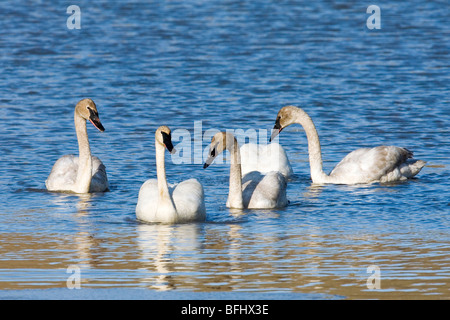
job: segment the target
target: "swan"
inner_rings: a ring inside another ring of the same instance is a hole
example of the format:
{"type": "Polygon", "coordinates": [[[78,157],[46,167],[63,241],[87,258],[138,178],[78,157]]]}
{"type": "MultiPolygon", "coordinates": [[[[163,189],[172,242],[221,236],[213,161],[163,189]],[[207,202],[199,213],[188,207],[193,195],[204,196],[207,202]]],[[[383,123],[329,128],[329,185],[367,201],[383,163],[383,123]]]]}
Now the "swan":
{"type": "Polygon", "coordinates": [[[203,168],[207,168],[219,154],[227,149],[231,154],[229,186],[229,192],[226,204],[228,208],[242,209],[246,208],[251,209],[278,208],[285,207],[288,203],[286,196],[286,179],[279,171],[272,171],[265,174],[257,171],[253,171],[248,173],[242,178],[240,149],[237,141],[233,134],[229,132],[218,132],[212,138],[208,157],[203,168]]]}
{"type": "Polygon", "coordinates": [[[45,183],[47,190],[52,191],[62,191],[78,193],[101,192],[106,191],[109,186],[105,166],[99,158],[91,155],[87,132],[86,121],[87,119],[101,132],[106,131],[100,121],[96,105],[91,99],[82,99],[77,103],[74,113],[74,119],[79,149],[79,156],[71,155],[65,155],[56,161],[45,183]]]}
{"type": "Polygon", "coordinates": [[[293,171],[286,153],[282,146],[278,143],[273,142],[269,144],[259,144],[249,143],[245,144],[240,147],[241,159],[241,167],[243,176],[249,172],[256,171],[263,173],[267,173],[271,171],[279,171],[287,178],[292,177],[293,171]]]}
{"type": "Polygon", "coordinates": [[[321,149],[318,134],[314,124],[312,120],[306,112],[300,108],[293,106],[284,106],[278,113],[271,137],[271,140],[275,137],[286,127],[295,123],[302,125],[306,133],[308,145],[309,158],[312,182],[318,184],[358,184],[378,182],[390,182],[404,180],[411,178],[418,174],[426,162],[421,160],[412,160],[412,152],[404,148],[392,146],[379,146],[372,148],[364,148],[358,149],[348,154],[344,159],[339,162],[329,175],[323,172],[321,149]]]}
{"type": "Polygon", "coordinates": [[[169,224],[196,221],[202,221],[206,219],[206,212],[204,200],[204,191],[202,185],[195,179],[188,179],[178,184],[169,186],[166,179],[165,162],[165,147],[171,153],[175,152],[171,139],[171,130],[166,126],[161,126],[156,130],[155,137],[155,144],[157,172],[157,179],[150,179],[144,182],[140,189],[136,209],[136,213],[137,219],[146,222],[156,222],[169,224]]]}

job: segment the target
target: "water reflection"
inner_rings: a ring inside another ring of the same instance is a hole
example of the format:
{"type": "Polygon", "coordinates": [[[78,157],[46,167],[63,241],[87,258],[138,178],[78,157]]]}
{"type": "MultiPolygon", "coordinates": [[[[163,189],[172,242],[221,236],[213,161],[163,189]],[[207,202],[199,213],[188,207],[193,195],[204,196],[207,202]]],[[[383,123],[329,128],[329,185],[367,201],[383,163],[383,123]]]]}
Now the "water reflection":
{"type": "Polygon", "coordinates": [[[241,265],[242,257],[242,233],[241,235],[242,226],[233,224],[229,225],[228,236],[230,240],[228,251],[229,260],[230,266],[230,280],[231,287],[238,283],[242,277],[242,269],[241,265]]]}
{"type": "Polygon", "coordinates": [[[325,187],[324,185],[312,184],[307,186],[304,188],[303,197],[311,200],[319,197],[322,192],[324,187],[325,187]]]}
{"type": "MultiPolygon", "coordinates": [[[[73,216],[74,230],[70,246],[76,254],[72,259],[72,263],[76,263],[81,268],[86,269],[94,267],[93,261],[97,261],[93,255],[95,248],[99,246],[99,239],[96,239],[92,233],[93,225],[90,215],[92,215],[93,200],[99,195],[89,193],[85,194],[63,193],[54,193],[51,201],[55,207],[58,207],[65,211],[69,207],[73,206],[75,210],[73,216]]],[[[67,219],[72,220],[72,218],[65,213],[67,219]]],[[[63,244],[60,249],[63,249],[68,244],[63,244]]]]}
{"type": "Polygon", "coordinates": [[[169,290],[173,289],[178,285],[176,277],[173,276],[177,271],[177,265],[182,264],[184,269],[191,270],[195,270],[196,259],[192,260],[185,257],[185,254],[196,256],[200,247],[199,236],[199,225],[195,224],[168,225],[160,224],[139,224],[137,228],[138,236],[137,241],[141,259],[141,265],[140,270],[145,271],[141,281],[150,287],[159,290],[169,290]]]}
{"type": "MultiPolygon", "coordinates": [[[[74,240],[76,251],[78,255],[78,266],[81,268],[91,268],[92,255],[91,253],[96,241],[92,234],[87,230],[91,230],[90,228],[86,228],[86,223],[84,222],[82,227],[79,223],[79,230],[74,235],[74,240]]],[[[89,215],[91,206],[92,206],[91,202],[93,195],[91,194],[77,194],[78,200],[76,204],[77,213],[76,214],[77,219],[81,219],[89,215]]]]}
{"type": "Polygon", "coordinates": [[[81,217],[86,216],[89,212],[89,210],[92,206],[91,201],[94,195],[90,193],[85,193],[87,194],[75,194],[75,196],[79,199],[76,203],[77,215],[77,217],[81,217]]]}

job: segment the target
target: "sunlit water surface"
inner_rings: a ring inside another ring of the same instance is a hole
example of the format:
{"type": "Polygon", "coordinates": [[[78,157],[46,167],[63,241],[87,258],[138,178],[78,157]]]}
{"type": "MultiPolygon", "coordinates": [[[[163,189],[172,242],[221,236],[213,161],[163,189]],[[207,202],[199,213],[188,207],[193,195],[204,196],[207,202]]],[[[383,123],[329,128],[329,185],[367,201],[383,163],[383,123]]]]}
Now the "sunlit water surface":
{"type": "Polygon", "coordinates": [[[81,288],[145,288],[152,291],[193,292],[246,292],[282,294],[324,294],[329,297],[394,299],[411,298],[450,299],[449,172],[450,137],[448,4],[444,1],[415,1],[381,4],[382,29],[373,31],[366,28],[367,6],[354,2],[240,1],[174,1],[162,2],[78,1],[82,13],[81,30],[66,28],[67,2],[50,2],[0,1],[0,119],[0,289],[66,288],[72,265],[81,271],[81,288]],[[202,154],[211,136],[204,135],[209,129],[256,130],[265,144],[279,108],[287,104],[302,106],[312,117],[320,135],[326,172],[349,152],[356,148],[386,144],[406,147],[428,163],[416,179],[402,183],[353,186],[311,184],[305,134],[299,125],[283,130],[278,141],[286,148],[295,173],[288,185],[289,206],[284,209],[231,211],[225,207],[228,188],[228,164],[214,164],[204,171],[202,154]],[[161,123],[191,135],[192,153],[188,162],[177,164],[166,154],[168,181],[175,182],[194,177],[202,182],[206,194],[207,222],[178,225],[149,225],[136,222],[135,209],[139,189],[144,180],[155,177],[154,131],[161,123]],[[96,103],[106,132],[100,133],[88,123],[91,150],[105,162],[111,187],[109,192],[90,195],[47,193],[44,183],[55,161],[64,154],[78,153],[72,113],[77,100],[90,96],[96,103]]]}

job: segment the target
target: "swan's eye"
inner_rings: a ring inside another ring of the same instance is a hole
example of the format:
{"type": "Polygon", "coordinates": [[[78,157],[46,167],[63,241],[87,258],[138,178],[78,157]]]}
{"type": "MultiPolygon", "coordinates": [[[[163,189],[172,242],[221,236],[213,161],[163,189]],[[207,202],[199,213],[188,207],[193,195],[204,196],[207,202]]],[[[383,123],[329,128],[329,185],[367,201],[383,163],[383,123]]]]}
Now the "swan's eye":
{"type": "Polygon", "coordinates": [[[90,114],[90,118],[98,118],[99,116],[98,117],[98,112],[95,111],[88,106],[86,107],[90,114]]]}
{"type": "Polygon", "coordinates": [[[171,142],[171,133],[161,132],[163,139],[163,141],[168,141],[170,140],[171,142]]]}
{"type": "Polygon", "coordinates": [[[210,153],[211,155],[211,157],[215,157],[215,148],[213,148],[210,153]]]}
{"type": "Polygon", "coordinates": [[[163,143],[170,153],[174,148],[171,139],[171,133],[161,132],[163,140],[163,143]]]}
{"type": "Polygon", "coordinates": [[[282,128],[280,124],[280,120],[281,118],[282,117],[278,116],[275,122],[274,129],[276,129],[282,131],[279,129],[283,129],[282,128]]]}

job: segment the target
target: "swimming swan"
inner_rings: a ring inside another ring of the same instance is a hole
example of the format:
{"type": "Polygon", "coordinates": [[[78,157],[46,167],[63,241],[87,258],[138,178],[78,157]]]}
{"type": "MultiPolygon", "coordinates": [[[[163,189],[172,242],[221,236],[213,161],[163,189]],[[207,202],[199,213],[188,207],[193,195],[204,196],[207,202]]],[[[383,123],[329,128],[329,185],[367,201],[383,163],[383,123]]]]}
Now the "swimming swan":
{"type": "Polygon", "coordinates": [[[241,171],[241,161],[239,145],[236,139],[232,133],[218,132],[212,139],[210,146],[209,155],[203,167],[207,168],[219,154],[226,150],[230,152],[231,156],[229,186],[229,192],[226,204],[227,208],[233,208],[240,209],[247,208],[252,209],[277,208],[286,206],[288,203],[286,196],[286,179],[279,171],[273,171],[263,174],[257,171],[249,172],[243,178],[241,171]]]}
{"type": "Polygon", "coordinates": [[[358,149],[350,153],[340,162],[336,166],[329,175],[325,174],[322,167],[322,162],[321,149],[318,134],[314,124],[312,120],[306,112],[300,108],[293,106],[287,106],[280,109],[277,116],[271,139],[278,135],[285,127],[295,123],[302,125],[306,133],[308,144],[309,159],[310,163],[311,177],[313,183],[322,184],[328,183],[337,184],[356,184],[378,182],[389,182],[403,180],[413,177],[418,174],[426,162],[421,160],[412,160],[412,152],[404,148],[392,146],[380,146],[372,148],[364,148],[358,149]]]}
{"type": "Polygon", "coordinates": [[[240,147],[242,176],[252,171],[257,171],[263,173],[267,173],[271,171],[278,171],[288,178],[293,175],[293,171],[285,151],[279,143],[273,143],[267,144],[259,144],[249,143],[245,144],[240,147]]]}
{"type": "Polygon", "coordinates": [[[155,137],[156,164],[157,166],[157,179],[149,179],[141,186],[138,197],[138,202],[136,208],[136,213],[137,219],[147,222],[172,223],[177,223],[206,220],[206,212],[204,200],[204,191],[202,185],[195,179],[189,179],[178,184],[169,186],[166,179],[165,162],[164,155],[166,147],[171,154],[175,152],[171,140],[171,130],[165,126],[161,126],[156,130],[155,137]]]}
{"type": "Polygon", "coordinates": [[[46,187],[49,191],[65,191],[77,193],[102,192],[107,190],[109,186],[105,167],[99,158],[91,155],[87,132],[86,120],[89,120],[101,133],[105,130],[100,121],[95,103],[90,99],[83,99],[76,104],[74,115],[74,119],[79,149],[79,156],[71,155],[65,155],[56,161],[45,183],[46,187]]]}

